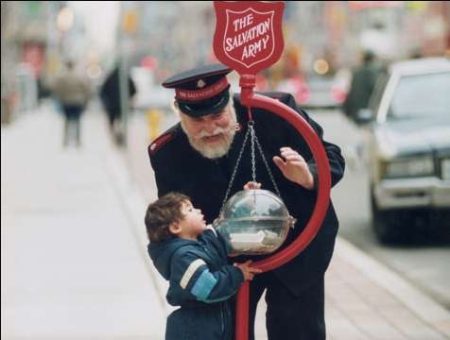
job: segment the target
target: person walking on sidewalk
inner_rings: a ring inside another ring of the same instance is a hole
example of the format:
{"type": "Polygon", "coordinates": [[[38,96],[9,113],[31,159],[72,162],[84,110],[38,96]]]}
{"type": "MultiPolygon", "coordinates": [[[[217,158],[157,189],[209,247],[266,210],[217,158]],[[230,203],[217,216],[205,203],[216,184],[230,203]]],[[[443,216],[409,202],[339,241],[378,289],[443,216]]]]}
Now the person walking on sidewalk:
{"type": "Polygon", "coordinates": [[[221,235],[211,227],[207,227],[203,215],[199,209],[194,208],[189,198],[185,195],[178,193],[169,193],[148,206],[145,218],[146,229],[150,242],[148,248],[149,255],[158,271],[169,283],[167,299],[170,304],[181,307],[168,316],[165,340],[200,340],[204,339],[213,340],[231,340],[233,335],[233,324],[232,313],[229,299],[235,294],[244,280],[252,280],[254,275],[260,271],[250,266],[250,262],[232,265],[228,265],[227,259],[228,247],[221,235]]]}
{"type": "MultiPolygon", "coordinates": [[[[122,99],[120,83],[120,68],[118,64],[107,77],[101,86],[100,91],[100,97],[108,118],[109,127],[110,133],[116,143],[119,145],[123,144],[123,126],[119,126],[122,121],[122,99]]],[[[127,74],[126,77],[126,88],[128,92],[127,94],[128,98],[132,98],[137,92],[136,86],[131,76],[127,74]]]]}
{"type": "Polygon", "coordinates": [[[56,79],[53,85],[53,92],[62,108],[65,119],[64,126],[63,146],[68,146],[72,134],[74,136],[77,147],[81,146],[81,129],[80,122],[82,114],[87,104],[91,94],[91,90],[86,78],[77,73],[72,61],[66,61],[66,68],[56,79]]]}
{"type": "MultiPolygon", "coordinates": [[[[230,196],[241,189],[248,180],[252,172],[250,147],[240,153],[248,125],[248,110],[241,103],[238,95],[231,97],[226,76],[232,70],[222,65],[217,64],[199,67],[171,77],[163,83],[163,87],[175,89],[175,109],[181,120],[149,145],[148,152],[155,176],[159,197],[171,191],[181,192],[191,197],[193,204],[201,208],[205,215],[206,222],[211,223],[218,216],[238,158],[242,158],[239,170],[233,178],[233,185],[230,191],[230,196]]],[[[266,323],[269,340],[321,340],[326,338],[324,311],[324,275],[332,255],[339,222],[331,202],[325,218],[316,237],[304,251],[289,262],[275,270],[257,275],[250,285],[250,339],[254,338],[253,327],[258,302],[265,290],[267,304],[266,323]]],[[[268,165],[282,197],[292,216],[297,219],[295,228],[291,229],[283,247],[289,246],[303,230],[309,220],[316,202],[317,174],[315,162],[307,143],[291,125],[278,116],[260,109],[252,109],[253,125],[266,160],[273,160],[268,165]]],[[[311,125],[322,142],[330,164],[332,186],[343,177],[345,164],[339,147],[323,140],[323,130],[308,114],[297,106],[292,95],[286,93],[274,92],[265,94],[289,106],[311,125]]],[[[269,173],[260,158],[255,170],[262,187],[276,192],[269,173]]]]}

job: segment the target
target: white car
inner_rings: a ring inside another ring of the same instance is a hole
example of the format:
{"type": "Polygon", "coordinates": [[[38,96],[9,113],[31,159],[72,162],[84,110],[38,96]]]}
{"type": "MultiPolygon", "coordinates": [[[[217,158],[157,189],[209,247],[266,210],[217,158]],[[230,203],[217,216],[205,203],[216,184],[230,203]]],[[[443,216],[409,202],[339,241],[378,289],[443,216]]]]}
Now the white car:
{"type": "Polygon", "coordinates": [[[450,60],[442,58],[426,58],[395,63],[390,66],[386,75],[379,80],[372,97],[369,109],[360,110],[358,117],[360,121],[371,120],[369,139],[369,163],[372,210],[374,231],[382,243],[392,243],[407,240],[420,229],[427,231],[449,233],[450,217],[450,60]]]}

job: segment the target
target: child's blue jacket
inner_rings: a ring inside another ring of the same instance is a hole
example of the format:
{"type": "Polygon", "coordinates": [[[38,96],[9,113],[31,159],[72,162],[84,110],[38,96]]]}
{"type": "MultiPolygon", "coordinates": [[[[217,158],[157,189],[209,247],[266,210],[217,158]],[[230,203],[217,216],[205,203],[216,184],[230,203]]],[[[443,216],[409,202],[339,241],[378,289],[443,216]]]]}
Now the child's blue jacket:
{"type": "Polygon", "coordinates": [[[230,298],[235,294],[244,280],[243,274],[240,269],[228,264],[227,257],[227,247],[224,239],[212,229],[208,229],[196,240],[189,240],[178,238],[174,238],[158,243],[150,243],[148,247],[149,254],[155,266],[161,275],[169,281],[169,288],[166,297],[169,304],[181,307],[168,316],[166,330],[166,340],[195,339],[201,340],[205,339],[212,340],[216,339],[227,340],[232,338],[234,321],[232,317],[230,298]]]}

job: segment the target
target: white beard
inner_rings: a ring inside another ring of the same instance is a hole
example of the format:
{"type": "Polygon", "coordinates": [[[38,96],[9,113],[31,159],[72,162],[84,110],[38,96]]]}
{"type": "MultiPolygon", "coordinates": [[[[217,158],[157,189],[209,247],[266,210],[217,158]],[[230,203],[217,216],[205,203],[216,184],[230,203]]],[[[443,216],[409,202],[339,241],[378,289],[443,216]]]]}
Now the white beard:
{"type": "Polygon", "coordinates": [[[207,133],[206,131],[202,131],[196,136],[192,136],[188,134],[184,125],[183,120],[181,120],[181,126],[183,130],[186,134],[188,138],[190,145],[204,157],[209,159],[213,159],[220,158],[226,155],[230,149],[235,135],[237,130],[237,120],[236,113],[233,106],[232,108],[231,104],[229,108],[231,117],[229,126],[225,128],[217,128],[211,133],[207,133]],[[204,137],[214,136],[222,133],[221,140],[214,143],[214,145],[211,145],[203,140],[204,137]]]}

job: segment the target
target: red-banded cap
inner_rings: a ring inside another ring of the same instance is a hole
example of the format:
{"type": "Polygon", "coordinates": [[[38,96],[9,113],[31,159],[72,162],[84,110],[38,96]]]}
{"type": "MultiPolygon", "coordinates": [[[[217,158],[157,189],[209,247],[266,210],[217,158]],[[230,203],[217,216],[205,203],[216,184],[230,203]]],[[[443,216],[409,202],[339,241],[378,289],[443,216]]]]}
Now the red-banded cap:
{"type": "Polygon", "coordinates": [[[175,88],[175,98],[181,111],[189,116],[198,117],[205,115],[217,113],[223,110],[229,99],[229,84],[226,75],[233,70],[221,64],[215,64],[198,67],[173,76],[166,80],[162,85],[167,88],[175,88]]]}

